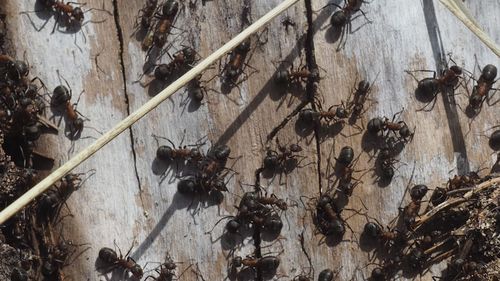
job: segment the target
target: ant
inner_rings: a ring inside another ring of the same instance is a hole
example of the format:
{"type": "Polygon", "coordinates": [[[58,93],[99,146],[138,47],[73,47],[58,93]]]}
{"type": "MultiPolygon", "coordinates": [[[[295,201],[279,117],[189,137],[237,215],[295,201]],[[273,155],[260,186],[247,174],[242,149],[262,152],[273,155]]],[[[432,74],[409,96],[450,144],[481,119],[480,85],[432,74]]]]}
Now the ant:
{"type": "Polygon", "coordinates": [[[367,110],[369,108],[364,108],[364,106],[367,100],[369,100],[369,95],[371,91],[372,86],[369,82],[365,80],[361,80],[358,84],[358,85],[354,92],[354,96],[347,107],[351,109],[351,117],[353,121],[355,121],[361,117],[367,110]]]}
{"type": "Polygon", "coordinates": [[[340,216],[340,210],[337,210],[333,200],[329,195],[323,194],[318,200],[316,206],[316,216],[317,224],[321,233],[325,235],[332,235],[340,237],[344,235],[345,231],[345,224],[344,220],[340,216]]]}
{"type": "Polygon", "coordinates": [[[333,271],[329,269],[325,269],[321,271],[318,276],[318,281],[333,281],[334,277],[335,276],[333,271]]]}
{"type": "Polygon", "coordinates": [[[73,139],[80,135],[84,127],[84,119],[79,116],[83,116],[87,122],[89,119],[85,117],[79,112],[77,110],[77,106],[80,100],[81,96],[84,92],[84,89],[80,94],[76,103],[71,104],[72,91],[70,86],[66,79],[62,77],[68,87],[61,85],[57,86],[53,91],[51,99],[51,104],[56,107],[64,106],[64,110],[66,114],[66,117],[69,121],[69,137],[73,139]]]}
{"type": "Polygon", "coordinates": [[[392,243],[390,245],[404,246],[407,241],[407,237],[401,232],[397,230],[384,230],[380,223],[375,219],[376,223],[372,222],[367,222],[364,227],[363,233],[368,237],[373,239],[378,242],[382,242],[382,244],[386,244],[388,242],[392,243]]]}
{"type": "Polygon", "coordinates": [[[170,63],[166,64],[161,64],[157,65],[154,71],[154,76],[156,80],[166,81],[168,79],[174,74],[184,70],[184,69],[192,67],[192,64],[196,62],[196,51],[190,47],[184,47],[183,49],[174,54],[170,63]]]}
{"type": "MultiPolygon", "coordinates": [[[[450,67],[443,70],[441,76],[436,78],[436,71],[428,70],[419,70],[411,71],[405,70],[405,72],[411,75],[418,83],[416,93],[431,98],[431,101],[423,107],[416,111],[431,111],[436,103],[437,97],[438,92],[446,92],[446,90],[451,88],[452,86],[454,90],[458,82],[461,77],[463,70],[462,68],[456,65],[450,67]],[[419,80],[411,73],[417,71],[434,73],[432,78],[426,78],[419,80]],[[430,109],[427,110],[425,109],[432,100],[432,105],[430,109]]],[[[453,62],[451,58],[449,59],[453,62]]]]}
{"type": "Polygon", "coordinates": [[[174,0],[167,0],[162,7],[162,11],[161,15],[155,15],[158,17],[159,21],[156,26],[156,30],[153,36],[153,42],[157,48],[162,48],[166,44],[166,40],[175,18],[179,9],[179,3],[174,0]]]}
{"type": "MultiPolygon", "coordinates": [[[[322,9],[332,5],[340,9],[333,14],[330,19],[330,24],[335,28],[341,30],[340,38],[346,37],[347,40],[347,32],[352,33],[351,29],[352,27],[351,20],[354,13],[360,11],[369,24],[372,20],[369,20],[365,13],[360,7],[364,3],[368,3],[363,0],[344,0],[344,6],[342,7],[334,3],[330,3],[320,9],[322,9]]],[[[343,44],[338,45],[337,52],[344,47],[345,43],[345,39],[343,44]]]]}
{"type": "Polygon", "coordinates": [[[313,71],[308,70],[306,66],[301,67],[295,70],[294,70],[292,65],[289,70],[283,70],[277,71],[274,79],[276,83],[288,87],[292,85],[304,83],[311,79],[315,81],[319,80],[320,76],[319,75],[319,71],[316,67],[313,71]]]}
{"type": "Polygon", "coordinates": [[[178,160],[186,160],[194,163],[198,162],[202,160],[204,156],[200,150],[199,147],[205,143],[198,143],[194,145],[188,145],[196,147],[189,149],[188,146],[182,146],[182,140],[180,145],[177,149],[172,141],[166,138],[154,135],[153,136],[158,144],[158,137],[166,140],[173,146],[163,145],[159,146],[156,153],[156,157],[160,160],[167,162],[178,160]]]}
{"type": "Polygon", "coordinates": [[[177,267],[177,266],[170,256],[167,253],[166,260],[166,261],[159,266],[160,267],[154,270],[159,274],[156,278],[151,275],[147,276],[144,280],[145,281],[151,278],[155,281],[171,281],[175,275],[175,271],[177,267]]]}
{"type": "Polygon", "coordinates": [[[379,176],[382,181],[388,181],[393,178],[395,173],[395,169],[394,164],[400,162],[395,157],[397,146],[399,142],[395,137],[391,136],[386,139],[384,139],[381,145],[380,152],[378,153],[376,165],[377,163],[380,169],[380,174],[379,176]]]}
{"type": "MultiPolygon", "coordinates": [[[[83,23],[84,19],[84,14],[90,11],[94,10],[103,11],[110,15],[114,15],[103,8],[93,8],[89,9],[84,12],[81,7],[75,7],[71,4],[79,4],[74,2],[68,2],[53,0],[45,0],[41,1],[41,3],[46,9],[50,9],[55,15],[55,22],[51,33],[54,33],[57,26],[61,24],[69,28],[74,28],[75,30],[82,29],[80,28],[87,23],[83,23]]],[[[37,28],[37,31],[41,31],[45,26],[48,20],[39,28],[37,28]]],[[[24,14],[28,14],[30,12],[21,12],[24,14]]],[[[97,21],[96,23],[101,23],[104,21],[97,21]]],[[[82,6],[86,4],[80,4],[82,6]]],[[[94,21],[88,21],[89,23],[94,21]]]]}
{"type": "Polygon", "coordinates": [[[233,85],[238,85],[237,81],[239,76],[244,72],[243,67],[248,65],[245,61],[251,49],[251,45],[250,40],[246,40],[239,45],[231,52],[229,56],[229,60],[224,67],[222,71],[224,73],[223,76],[225,79],[226,83],[229,83],[233,85]]]}
{"type": "Polygon", "coordinates": [[[500,150],[500,130],[496,130],[490,135],[489,142],[489,146],[494,150],[500,150]]]}
{"type": "Polygon", "coordinates": [[[284,200],[277,197],[275,197],[277,196],[273,194],[269,197],[263,196],[258,196],[256,199],[257,202],[263,205],[269,205],[278,207],[279,209],[284,211],[288,208],[287,204],[284,200]]]}
{"type": "Polygon", "coordinates": [[[135,22],[135,27],[138,27],[140,23],[141,28],[146,29],[147,29],[151,26],[151,22],[158,5],[158,0],[147,0],[143,7],[139,10],[137,17],[136,24],[135,22]]]}
{"type": "Polygon", "coordinates": [[[238,268],[243,266],[254,269],[260,271],[265,274],[266,273],[271,273],[275,271],[278,267],[280,263],[280,258],[273,256],[267,256],[260,258],[254,258],[250,257],[244,258],[244,259],[238,256],[232,260],[231,266],[234,268],[238,268]]]}
{"type": "Polygon", "coordinates": [[[367,132],[373,135],[377,135],[383,131],[391,131],[399,134],[398,141],[401,141],[405,143],[409,143],[413,138],[415,132],[411,132],[406,122],[402,121],[395,122],[397,116],[401,114],[404,111],[402,110],[393,115],[393,117],[391,121],[386,117],[381,118],[377,117],[370,120],[367,125],[367,132]]]}
{"type": "Polygon", "coordinates": [[[494,65],[488,64],[481,70],[481,74],[478,80],[477,79],[477,84],[473,88],[472,94],[469,98],[469,103],[467,107],[472,110],[477,114],[481,110],[482,104],[486,101],[489,106],[495,105],[498,101],[490,104],[490,100],[493,95],[498,89],[492,87],[496,81],[495,79],[497,75],[497,69],[494,65]],[[495,90],[491,96],[488,96],[488,94],[491,90],[495,90]]]}
{"type": "Polygon", "coordinates": [[[357,162],[360,156],[354,158],[354,150],[349,146],[344,146],[341,150],[338,156],[334,158],[337,164],[335,167],[335,171],[334,173],[337,177],[338,185],[338,189],[348,196],[351,196],[355,187],[359,184],[360,180],[353,178],[352,176],[355,171],[354,166],[357,162]],[[356,182],[352,184],[352,180],[356,180],[356,182]]]}
{"type": "Polygon", "coordinates": [[[401,258],[398,256],[390,258],[390,259],[385,261],[383,265],[380,265],[374,268],[371,272],[369,280],[374,281],[386,281],[391,280],[391,276],[396,273],[401,264],[401,258]]]}
{"type": "Polygon", "coordinates": [[[210,178],[224,170],[231,170],[230,168],[226,168],[225,165],[229,157],[231,150],[227,145],[215,145],[208,151],[206,156],[199,163],[199,168],[201,172],[201,178],[210,178]]]}
{"type": "Polygon", "coordinates": [[[407,227],[411,228],[411,227],[415,222],[415,218],[417,217],[421,207],[422,199],[428,192],[428,186],[420,184],[411,188],[410,192],[411,202],[403,208],[402,213],[403,221],[407,227]]]}
{"type": "Polygon", "coordinates": [[[130,250],[131,252],[132,246],[128,251],[125,256],[122,256],[121,250],[119,257],[114,250],[110,248],[105,247],[100,249],[98,257],[105,263],[111,266],[106,270],[106,273],[109,272],[115,268],[120,267],[131,273],[136,278],[140,280],[143,276],[143,270],[140,265],[139,265],[129,256],[130,250]]]}
{"type": "Polygon", "coordinates": [[[211,195],[214,191],[215,192],[219,193],[223,191],[228,191],[226,183],[224,180],[224,176],[220,176],[216,175],[209,177],[204,177],[200,175],[194,176],[189,176],[179,181],[177,186],[178,190],[181,194],[185,194],[190,195],[204,193],[211,195]]]}
{"type": "Polygon", "coordinates": [[[286,17],[282,19],[281,23],[285,28],[285,30],[288,34],[288,30],[289,26],[296,27],[296,22],[294,21],[293,20],[290,16],[286,16],[286,17]]]}
{"type": "Polygon", "coordinates": [[[303,157],[295,154],[302,151],[302,147],[297,144],[291,144],[288,146],[284,146],[280,144],[279,139],[276,140],[278,150],[279,152],[272,150],[269,147],[267,150],[266,155],[263,161],[263,168],[270,170],[285,169],[288,164],[292,161],[297,165],[297,157],[303,157]]]}

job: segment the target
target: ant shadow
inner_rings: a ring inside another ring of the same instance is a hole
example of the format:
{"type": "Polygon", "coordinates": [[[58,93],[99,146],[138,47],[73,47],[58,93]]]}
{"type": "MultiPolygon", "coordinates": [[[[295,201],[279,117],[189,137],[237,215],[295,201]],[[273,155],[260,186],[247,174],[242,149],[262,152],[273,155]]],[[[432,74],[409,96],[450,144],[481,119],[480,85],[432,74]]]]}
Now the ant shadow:
{"type": "Polygon", "coordinates": [[[100,273],[101,278],[102,277],[107,281],[137,281],[137,279],[132,276],[125,270],[121,268],[114,268],[110,270],[108,269],[112,268],[107,264],[102,261],[99,257],[97,257],[94,264],[96,271],[100,273]]]}
{"type": "Polygon", "coordinates": [[[177,179],[185,177],[194,173],[195,169],[189,165],[184,161],[177,160],[167,161],[169,162],[158,159],[156,156],[151,165],[151,169],[153,174],[161,177],[160,183],[166,180],[170,184],[174,182],[177,179]]]}

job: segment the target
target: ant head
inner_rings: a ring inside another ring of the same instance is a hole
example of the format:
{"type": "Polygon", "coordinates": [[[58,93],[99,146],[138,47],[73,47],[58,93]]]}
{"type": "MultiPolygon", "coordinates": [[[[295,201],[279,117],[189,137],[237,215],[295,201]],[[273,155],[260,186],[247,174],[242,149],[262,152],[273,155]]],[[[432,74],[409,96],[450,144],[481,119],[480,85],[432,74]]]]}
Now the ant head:
{"type": "Polygon", "coordinates": [[[497,75],[497,68],[493,65],[489,64],[485,66],[482,71],[482,75],[481,75],[484,80],[491,83],[492,82],[493,82],[497,75]]]}
{"type": "Polygon", "coordinates": [[[154,75],[155,79],[160,80],[164,80],[169,76],[173,73],[172,72],[170,66],[167,64],[161,64],[157,66],[154,71],[154,75]]]}
{"type": "Polygon", "coordinates": [[[251,46],[250,40],[245,40],[247,41],[244,41],[239,45],[236,47],[236,51],[239,53],[245,53],[249,51],[251,46]]]}
{"type": "Polygon", "coordinates": [[[411,132],[407,125],[405,124],[404,124],[399,131],[399,133],[401,136],[401,137],[405,138],[411,136],[411,132]]]}
{"type": "Polygon", "coordinates": [[[170,271],[174,270],[178,267],[177,266],[174,262],[170,261],[168,262],[167,262],[163,264],[165,268],[166,269],[170,271]]]}
{"type": "Polygon", "coordinates": [[[279,70],[281,71],[277,71],[274,80],[275,78],[275,82],[279,84],[287,84],[289,80],[289,71],[287,70],[279,70]]]}
{"type": "Polygon", "coordinates": [[[70,92],[67,87],[63,85],[59,85],[54,89],[53,94],[51,99],[51,103],[56,106],[61,105],[67,102],[71,99],[71,95],[70,92]]]}
{"type": "Polygon", "coordinates": [[[421,185],[415,185],[410,191],[410,196],[412,200],[418,201],[422,199],[426,194],[428,190],[428,187],[425,185],[419,184],[421,185]]]}
{"type": "Polygon", "coordinates": [[[326,194],[322,194],[318,200],[317,206],[318,204],[318,206],[322,206],[322,207],[327,205],[328,204],[332,203],[332,200],[330,196],[326,194]]]}
{"type": "Polygon", "coordinates": [[[84,14],[83,10],[79,7],[75,7],[73,10],[72,15],[75,20],[80,23],[83,22],[84,18],[84,14]]]}
{"type": "Polygon", "coordinates": [[[194,149],[191,149],[190,154],[190,158],[193,159],[201,159],[203,156],[200,150],[196,148],[192,148],[194,149]]]}
{"type": "Polygon", "coordinates": [[[370,237],[372,238],[376,238],[380,236],[381,230],[380,226],[378,224],[371,222],[367,222],[364,227],[363,233],[364,233],[370,237]]]}
{"type": "Polygon", "coordinates": [[[364,95],[365,94],[368,92],[370,86],[369,82],[365,80],[361,80],[358,84],[358,89],[357,89],[359,93],[364,95]]]}
{"type": "Polygon", "coordinates": [[[294,152],[298,153],[296,152],[300,152],[302,151],[302,147],[300,145],[296,144],[291,144],[290,147],[290,151],[294,152]]]}
{"type": "Polygon", "coordinates": [[[177,187],[179,192],[182,194],[186,194],[189,195],[194,194],[198,186],[194,178],[190,177],[191,178],[184,179],[180,181],[179,182],[177,187]]]}
{"type": "Polygon", "coordinates": [[[337,27],[342,27],[346,24],[348,19],[346,13],[342,10],[338,10],[340,11],[336,11],[332,16],[330,22],[332,26],[337,27]]]}
{"type": "Polygon", "coordinates": [[[383,120],[380,118],[377,117],[370,120],[367,125],[367,129],[370,134],[377,134],[383,127],[383,120]]]}
{"type": "Polygon", "coordinates": [[[153,41],[157,47],[163,47],[166,43],[167,38],[166,34],[162,33],[155,32],[153,36],[153,41]]]}
{"type": "Polygon", "coordinates": [[[84,126],[84,120],[82,118],[78,118],[72,122],[72,129],[73,133],[77,133],[83,130],[84,126]]]}
{"type": "Polygon", "coordinates": [[[240,223],[239,221],[235,219],[230,219],[226,225],[226,229],[229,233],[233,234],[237,233],[240,227],[240,223]]]}
{"type": "Polygon", "coordinates": [[[30,141],[36,141],[41,135],[41,131],[39,125],[38,127],[38,123],[35,123],[35,124],[28,126],[24,127],[24,134],[27,140],[30,141]]]}
{"type": "Polygon", "coordinates": [[[162,12],[163,16],[175,16],[175,14],[177,14],[179,8],[179,4],[177,1],[173,0],[166,1],[162,8],[162,12]]]}
{"type": "Polygon", "coordinates": [[[287,206],[288,207],[286,202],[284,202],[286,201],[282,199],[278,199],[276,204],[278,207],[279,208],[282,210],[287,210],[287,206]]]}
{"type": "Polygon", "coordinates": [[[172,148],[168,146],[163,145],[157,148],[156,157],[161,160],[166,161],[171,160],[172,158],[172,148]]]}

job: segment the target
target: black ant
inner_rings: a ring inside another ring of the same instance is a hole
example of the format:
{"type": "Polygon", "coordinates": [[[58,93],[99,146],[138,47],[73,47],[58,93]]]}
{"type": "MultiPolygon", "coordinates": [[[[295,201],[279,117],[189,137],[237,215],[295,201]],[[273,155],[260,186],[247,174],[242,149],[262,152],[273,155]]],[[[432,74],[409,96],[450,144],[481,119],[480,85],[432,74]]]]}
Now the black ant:
{"type": "Polygon", "coordinates": [[[335,158],[336,162],[335,171],[336,176],[338,177],[337,181],[339,182],[338,189],[343,192],[347,196],[351,196],[355,187],[359,184],[360,180],[353,178],[353,173],[355,172],[354,167],[356,163],[360,156],[354,158],[354,150],[349,146],[344,146],[341,150],[337,158],[335,158]],[[351,181],[356,180],[355,184],[351,181]]]}
{"type": "Polygon", "coordinates": [[[474,111],[477,114],[480,110],[485,100],[489,106],[495,105],[498,101],[490,104],[490,100],[493,95],[498,89],[492,87],[496,81],[495,79],[497,75],[497,69],[494,65],[488,64],[481,70],[481,74],[478,80],[477,79],[477,84],[473,88],[472,94],[469,98],[469,103],[467,107],[474,111]],[[490,96],[487,94],[492,90],[494,90],[493,94],[490,96]]]}
{"type": "Polygon", "coordinates": [[[378,135],[380,132],[387,131],[397,132],[399,135],[397,140],[407,143],[412,141],[414,134],[414,132],[411,132],[406,122],[402,121],[395,122],[397,116],[403,112],[402,110],[394,114],[392,120],[390,120],[386,117],[381,118],[377,117],[370,120],[367,125],[367,130],[370,134],[374,135],[378,135]]]}
{"type": "Polygon", "coordinates": [[[179,181],[177,186],[178,190],[181,194],[191,195],[198,194],[209,194],[207,195],[215,194],[219,194],[223,191],[227,191],[227,186],[224,180],[224,176],[214,175],[209,177],[205,177],[200,175],[196,175],[194,176],[189,176],[179,181]]]}
{"type": "Polygon", "coordinates": [[[369,96],[372,86],[369,82],[365,80],[361,80],[358,84],[357,88],[355,89],[353,98],[349,103],[347,107],[351,109],[351,117],[353,121],[355,121],[361,117],[366,111],[369,108],[365,108],[365,104],[368,99],[369,101],[369,96]]]}
{"type": "Polygon", "coordinates": [[[365,224],[363,232],[368,237],[374,240],[383,244],[390,243],[389,245],[394,245],[398,247],[404,246],[407,242],[407,238],[405,234],[397,230],[390,230],[392,229],[384,230],[384,229],[379,222],[375,220],[377,222],[371,222],[369,221],[365,224]]]}
{"type": "Polygon", "coordinates": [[[427,70],[405,71],[413,77],[418,83],[416,93],[432,99],[432,105],[430,109],[426,110],[428,104],[421,108],[416,111],[430,111],[434,106],[437,99],[437,94],[440,92],[446,92],[446,90],[456,86],[463,72],[462,68],[456,65],[450,67],[443,70],[441,76],[436,78],[436,71],[427,70]],[[411,73],[417,71],[429,72],[433,73],[433,78],[426,78],[419,80],[411,73]]]}
{"type": "Polygon", "coordinates": [[[317,202],[316,209],[316,217],[317,225],[321,233],[325,235],[333,235],[337,237],[343,236],[345,232],[345,224],[344,220],[340,217],[340,213],[337,209],[332,198],[328,195],[324,194],[320,196],[317,202]]]}
{"type": "MultiPolygon", "coordinates": [[[[347,123],[347,119],[348,119],[352,112],[352,107],[350,102],[346,102],[342,101],[340,105],[333,105],[329,107],[326,111],[322,109],[322,106],[320,102],[317,102],[316,105],[318,109],[316,111],[312,109],[307,109],[303,110],[299,113],[299,117],[303,120],[307,122],[319,122],[324,119],[326,123],[333,126],[341,125],[342,126],[347,123]]],[[[355,124],[351,124],[360,132],[364,129],[355,124]]]]}
{"type": "Polygon", "coordinates": [[[129,255],[130,251],[131,251],[132,247],[128,251],[125,256],[122,256],[121,250],[119,257],[113,249],[104,247],[100,249],[98,257],[106,264],[110,266],[105,272],[109,272],[115,268],[120,267],[126,271],[131,273],[134,277],[140,280],[143,276],[143,271],[142,267],[135,262],[129,255]]]}
{"type": "Polygon", "coordinates": [[[400,161],[395,158],[397,153],[396,148],[397,150],[398,143],[402,143],[399,141],[397,141],[395,137],[391,136],[386,139],[384,139],[381,145],[380,150],[378,154],[376,163],[380,169],[380,174],[379,176],[382,181],[389,181],[393,178],[395,173],[395,169],[394,165],[400,161]]]}
{"type": "Polygon", "coordinates": [[[305,66],[299,68],[294,70],[292,65],[289,70],[283,70],[277,71],[274,79],[277,84],[284,85],[288,87],[292,85],[303,83],[307,82],[309,79],[313,79],[315,81],[319,80],[319,71],[317,68],[311,71],[305,66]]]}

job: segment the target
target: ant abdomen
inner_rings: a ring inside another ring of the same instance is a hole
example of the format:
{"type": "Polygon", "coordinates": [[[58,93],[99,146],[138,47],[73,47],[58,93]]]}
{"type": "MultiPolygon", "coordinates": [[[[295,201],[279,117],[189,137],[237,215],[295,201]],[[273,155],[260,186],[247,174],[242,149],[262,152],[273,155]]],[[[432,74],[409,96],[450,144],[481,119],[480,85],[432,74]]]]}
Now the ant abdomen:
{"type": "Polygon", "coordinates": [[[354,152],[351,146],[346,146],[341,149],[338,159],[337,158],[338,163],[342,164],[343,166],[347,166],[353,161],[354,157],[354,152]]]}
{"type": "Polygon", "coordinates": [[[98,256],[101,260],[108,264],[110,264],[115,263],[118,259],[117,253],[112,249],[105,247],[100,249],[98,256]]]}
{"type": "Polygon", "coordinates": [[[377,117],[370,120],[367,125],[367,129],[370,134],[376,134],[383,129],[384,123],[382,119],[377,117]]]}
{"type": "Polygon", "coordinates": [[[198,187],[198,185],[194,178],[190,177],[191,178],[184,179],[180,181],[179,182],[177,188],[178,186],[178,189],[179,193],[184,194],[194,194],[196,191],[198,187]]]}
{"type": "Polygon", "coordinates": [[[325,269],[319,273],[318,277],[318,281],[333,281],[334,275],[333,271],[329,269],[325,269]]]}
{"type": "Polygon", "coordinates": [[[287,84],[289,80],[289,74],[290,74],[288,70],[280,70],[279,72],[278,70],[275,76],[275,82],[281,84],[287,84]]]}
{"type": "Polygon", "coordinates": [[[378,224],[371,222],[367,222],[364,227],[364,229],[363,233],[364,233],[370,237],[373,238],[378,238],[380,235],[382,230],[378,224]]]}
{"type": "Polygon", "coordinates": [[[307,122],[314,122],[318,120],[319,114],[313,110],[311,109],[305,109],[300,112],[299,117],[303,120],[307,122]]]}
{"type": "Polygon", "coordinates": [[[489,64],[483,68],[481,77],[487,82],[492,83],[496,77],[497,75],[497,70],[496,66],[489,64]]]}
{"type": "Polygon", "coordinates": [[[491,134],[489,141],[489,146],[494,150],[499,150],[500,148],[500,130],[497,130],[491,134]]]}
{"type": "Polygon", "coordinates": [[[226,225],[226,229],[229,233],[233,234],[237,233],[241,225],[239,221],[235,219],[230,219],[226,225]]]}
{"type": "Polygon", "coordinates": [[[437,79],[433,78],[425,78],[418,82],[417,91],[419,92],[426,95],[433,96],[438,92],[439,88],[439,83],[437,79]]]}
{"type": "Polygon", "coordinates": [[[71,95],[69,90],[66,86],[62,85],[58,85],[53,91],[52,100],[51,98],[51,103],[57,106],[60,105],[67,103],[71,98],[71,95]]]}
{"type": "Polygon", "coordinates": [[[158,147],[156,154],[157,158],[161,160],[166,161],[172,160],[172,148],[168,146],[164,145],[158,147]]]}

